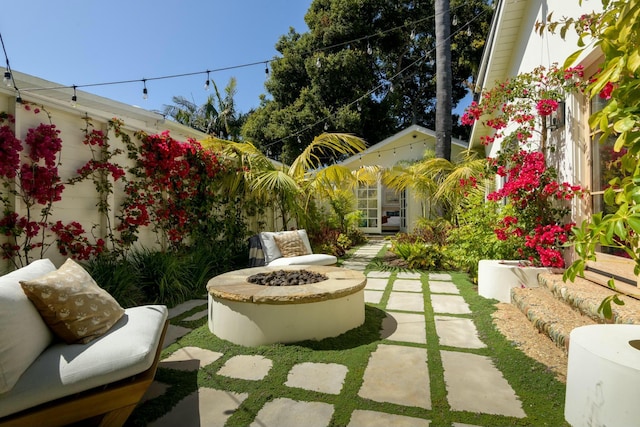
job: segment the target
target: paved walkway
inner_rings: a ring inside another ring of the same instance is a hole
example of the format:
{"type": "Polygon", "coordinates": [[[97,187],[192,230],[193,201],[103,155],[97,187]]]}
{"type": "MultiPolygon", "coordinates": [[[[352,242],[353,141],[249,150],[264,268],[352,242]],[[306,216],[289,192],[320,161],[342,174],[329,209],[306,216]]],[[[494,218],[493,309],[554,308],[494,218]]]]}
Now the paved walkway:
{"type": "MultiPolygon", "coordinates": [[[[440,347],[447,347],[440,351],[449,407],[454,411],[466,411],[522,418],[526,416],[518,397],[488,357],[472,352],[487,347],[478,336],[469,307],[448,274],[428,273],[429,297],[425,297],[419,273],[370,271],[367,277],[365,301],[372,304],[387,303],[382,307],[388,315],[383,322],[382,337],[387,340],[370,355],[358,396],[378,402],[430,409],[430,377],[427,364],[426,322],[435,325],[440,347]],[[425,302],[430,305],[428,312],[434,316],[425,316],[425,302]]],[[[151,426],[224,426],[227,419],[248,397],[247,393],[235,393],[207,388],[202,388],[185,399],[151,426]]],[[[322,402],[308,402],[276,397],[265,404],[258,412],[252,426],[271,427],[328,426],[333,415],[333,405],[322,402]]],[[[285,385],[335,395],[340,394],[347,372],[347,366],[331,363],[302,363],[292,367],[285,385]]],[[[232,357],[217,373],[228,377],[260,382],[273,366],[268,358],[253,355],[232,357]]],[[[365,426],[428,427],[431,420],[366,410],[354,410],[347,427],[365,426]]],[[[190,370],[196,370],[223,357],[222,353],[187,346],[162,361],[160,367],[190,370]]],[[[358,250],[343,266],[362,271],[387,242],[373,241],[358,250]]],[[[202,305],[204,310],[191,316],[191,321],[206,316],[206,300],[186,302],[169,313],[173,317],[202,305]]],[[[165,346],[191,330],[171,325],[165,346]]],[[[166,392],[166,385],[154,383],[146,398],[152,398],[166,392]]],[[[470,426],[462,423],[453,424],[457,427],[470,426]]]]}

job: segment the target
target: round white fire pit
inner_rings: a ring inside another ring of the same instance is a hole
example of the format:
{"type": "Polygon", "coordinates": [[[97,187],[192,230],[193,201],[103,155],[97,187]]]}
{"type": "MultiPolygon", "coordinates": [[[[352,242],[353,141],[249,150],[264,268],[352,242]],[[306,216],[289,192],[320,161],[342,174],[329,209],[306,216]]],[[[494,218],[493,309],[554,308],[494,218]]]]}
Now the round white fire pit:
{"type": "Polygon", "coordinates": [[[210,331],[218,337],[240,345],[253,346],[276,343],[287,343],[305,340],[318,340],[339,335],[364,323],[364,288],[366,284],[366,277],[360,272],[329,266],[300,265],[296,266],[258,267],[229,272],[212,278],[207,284],[208,296],[208,324],[210,331]],[[293,286],[267,286],[250,283],[246,279],[253,274],[273,272],[278,270],[292,271],[305,270],[325,275],[329,279],[316,283],[293,286]]]}

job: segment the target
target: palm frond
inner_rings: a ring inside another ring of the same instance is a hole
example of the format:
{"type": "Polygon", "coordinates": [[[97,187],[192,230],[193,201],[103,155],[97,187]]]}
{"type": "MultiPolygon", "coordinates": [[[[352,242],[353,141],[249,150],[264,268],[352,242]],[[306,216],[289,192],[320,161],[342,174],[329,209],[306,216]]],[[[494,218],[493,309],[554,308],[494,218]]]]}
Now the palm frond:
{"type": "Polygon", "coordinates": [[[290,167],[290,174],[293,176],[303,176],[308,171],[318,168],[320,165],[321,156],[327,156],[333,154],[355,154],[366,149],[366,144],[362,139],[353,135],[344,133],[323,133],[315,138],[305,149],[292,163],[290,167]]]}

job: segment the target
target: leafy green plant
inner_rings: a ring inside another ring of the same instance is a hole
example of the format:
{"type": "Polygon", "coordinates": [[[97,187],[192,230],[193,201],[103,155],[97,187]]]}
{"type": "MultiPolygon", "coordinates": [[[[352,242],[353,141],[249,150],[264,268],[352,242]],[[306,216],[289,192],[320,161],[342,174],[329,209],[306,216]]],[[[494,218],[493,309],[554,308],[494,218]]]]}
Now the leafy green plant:
{"type": "Polygon", "coordinates": [[[104,254],[97,257],[90,259],[84,266],[98,285],[104,289],[110,294],[124,307],[132,307],[146,303],[146,297],[144,292],[140,285],[139,276],[138,272],[131,263],[122,260],[108,254],[104,254]]]}
{"type": "Polygon", "coordinates": [[[406,261],[408,268],[412,269],[434,271],[450,269],[450,262],[443,246],[436,244],[430,244],[418,241],[414,242],[408,242],[394,241],[390,250],[391,251],[406,261]]]}

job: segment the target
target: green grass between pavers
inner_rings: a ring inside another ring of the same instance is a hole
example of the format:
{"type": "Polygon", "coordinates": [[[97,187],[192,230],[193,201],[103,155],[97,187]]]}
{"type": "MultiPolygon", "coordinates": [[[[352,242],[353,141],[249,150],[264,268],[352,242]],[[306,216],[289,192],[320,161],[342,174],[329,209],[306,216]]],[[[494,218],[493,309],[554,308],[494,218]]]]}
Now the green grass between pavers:
{"type": "MultiPolygon", "coordinates": [[[[478,329],[481,340],[487,344],[487,348],[468,350],[439,346],[434,323],[427,321],[427,344],[399,343],[380,339],[379,333],[385,313],[379,308],[386,303],[391,286],[387,287],[380,305],[366,304],[364,325],[335,338],[284,345],[279,344],[255,347],[239,346],[220,339],[210,333],[206,324],[206,318],[190,322],[180,321],[203,309],[197,307],[171,321],[175,324],[196,329],[163,351],[163,358],[182,347],[194,346],[222,353],[223,357],[197,372],[184,372],[160,368],[155,379],[170,386],[165,394],[143,404],[134,411],[127,425],[143,426],[166,413],[181,400],[201,387],[208,387],[240,393],[248,393],[248,397],[228,420],[227,426],[245,426],[250,424],[265,403],[281,396],[302,401],[327,402],[335,407],[331,426],[347,426],[354,409],[363,409],[428,419],[432,426],[450,426],[453,422],[487,426],[566,426],[563,414],[565,388],[545,366],[526,356],[503,337],[492,324],[491,314],[495,309],[493,302],[480,297],[466,274],[452,273],[453,280],[472,309],[473,315],[459,317],[472,318],[478,329]],[[520,398],[527,417],[523,419],[502,416],[451,410],[448,403],[440,354],[441,350],[464,351],[490,357],[520,398]],[[408,345],[427,349],[432,410],[386,403],[381,403],[361,398],[358,394],[370,355],[381,343],[395,345],[408,345]],[[284,385],[289,371],[296,364],[305,362],[336,363],[347,366],[348,370],[344,385],[339,395],[333,395],[293,388],[284,385]],[[273,361],[273,367],[262,381],[252,381],[229,378],[215,374],[226,361],[237,355],[261,355],[273,361]]],[[[428,319],[434,319],[428,291],[425,295],[425,313],[428,319]]],[[[422,275],[423,288],[427,290],[427,272],[422,275]]]]}

